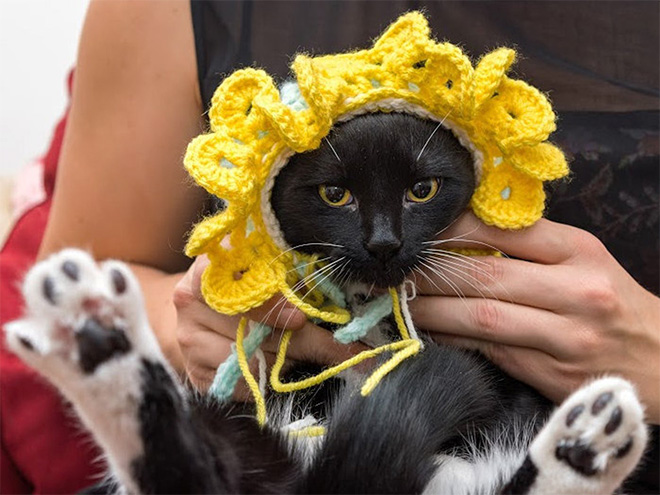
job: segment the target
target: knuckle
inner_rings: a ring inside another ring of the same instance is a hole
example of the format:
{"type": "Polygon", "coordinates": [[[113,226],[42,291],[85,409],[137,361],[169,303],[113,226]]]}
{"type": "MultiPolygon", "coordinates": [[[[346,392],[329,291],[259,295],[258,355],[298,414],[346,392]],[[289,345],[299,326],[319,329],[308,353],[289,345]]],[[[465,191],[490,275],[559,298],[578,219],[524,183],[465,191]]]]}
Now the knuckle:
{"type": "Polygon", "coordinates": [[[187,307],[194,303],[196,299],[193,293],[189,290],[177,285],[174,290],[172,294],[172,298],[174,306],[178,309],[182,309],[187,307]]]}
{"type": "Polygon", "coordinates": [[[600,313],[609,314],[615,314],[620,308],[620,300],[618,292],[613,282],[607,276],[592,276],[586,283],[583,288],[582,295],[585,303],[588,307],[593,309],[600,313]]]}
{"type": "Polygon", "coordinates": [[[485,355],[492,361],[497,364],[500,364],[504,362],[509,362],[511,365],[512,356],[510,356],[508,352],[506,347],[498,344],[488,343],[485,348],[485,355]]]}
{"type": "Polygon", "coordinates": [[[581,386],[589,377],[582,367],[574,363],[557,363],[556,366],[555,373],[559,378],[562,384],[562,389],[567,390],[575,390],[581,386]]]}
{"type": "Polygon", "coordinates": [[[494,301],[487,299],[483,299],[476,304],[473,313],[473,322],[475,325],[477,330],[482,336],[486,338],[491,335],[496,334],[500,327],[501,321],[501,312],[494,301]]]}
{"type": "Polygon", "coordinates": [[[573,341],[573,351],[574,355],[582,360],[587,359],[592,355],[600,353],[602,346],[602,341],[598,333],[590,329],[586,328],[578,331],[573,341]]]}
{"type": "Polygon", "coordinates": [[[575,228],[569,240],[569,241],[573,247],[573,251],[574,257],[583,257],[592,258],[600,256],[607,251],[602,242],[594,235],[586,231],[575,228]]]}
{"type": "Polygon", "coordinates": [[[194,340],[193,335],[186,326],[177,326],[176,337],[179,346],[182,350],[186,349],[190,349],[194,344],[194,340]]]}
{"type": "Polygon", "coordinates": [[[480,285],[484,287],[489,287],[497,284],[501,282],[503,277],[503,266],[500,259],[494,256],[484,256],[476,259],[472,265],[470,271],[470,276],[480,285]]]}

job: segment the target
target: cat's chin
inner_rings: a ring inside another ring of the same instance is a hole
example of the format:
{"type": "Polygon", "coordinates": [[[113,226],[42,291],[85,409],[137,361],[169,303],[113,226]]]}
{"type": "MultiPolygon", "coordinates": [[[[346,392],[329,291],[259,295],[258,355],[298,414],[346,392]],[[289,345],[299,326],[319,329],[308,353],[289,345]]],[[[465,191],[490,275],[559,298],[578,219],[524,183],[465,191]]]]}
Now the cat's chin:
{"type": "Polygon", "coordinates": [[[388,288],[400,286],[405,280],[408,275],[400,271],[389,273],[358,273],[354,274],[354,279],[369,286],[373,286],[373,290],[376,291],[386,292],[388,288]]]}

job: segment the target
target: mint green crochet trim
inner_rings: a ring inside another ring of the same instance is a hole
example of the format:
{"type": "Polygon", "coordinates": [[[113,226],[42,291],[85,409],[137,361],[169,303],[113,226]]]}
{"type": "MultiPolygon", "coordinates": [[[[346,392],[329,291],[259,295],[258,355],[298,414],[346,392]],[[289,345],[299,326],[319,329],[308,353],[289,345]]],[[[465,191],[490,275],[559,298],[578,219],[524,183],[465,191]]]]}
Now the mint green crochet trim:
{"type": "MultiPolygon", "coordinates": [[[[232,344],[232,351],[230,355],[218,368],[212,384],[209,389],[208,394],[217,400],[223,402],[231,399],[238,380],[242,376],[238,363],[235,347],[232,344]]],[[[249,359],[260,346],[265,338],[269,335],[272,330],[269,326],[260,323],[253,326],[244,341],[244,345],[247,358],[249,359]]]]}
{"type": "Polygon", "coordinates": [[[309,108],[308,105],[300,91],[298,83],[290,80],[283,83],[280,88],[280,101],[295,111],[301,111],[309,108]]]}
{"type": "Polygon", "coordinates": [[[385,294],[370,302],[365,305],[365,314],[355,317],[347,324],[343,327],[335,331],[334,338],[341,343],[346,344],[357,341],[362,338],[384,318],[392,313],[393,308],[392,299],[389,294],[385,294]]]}

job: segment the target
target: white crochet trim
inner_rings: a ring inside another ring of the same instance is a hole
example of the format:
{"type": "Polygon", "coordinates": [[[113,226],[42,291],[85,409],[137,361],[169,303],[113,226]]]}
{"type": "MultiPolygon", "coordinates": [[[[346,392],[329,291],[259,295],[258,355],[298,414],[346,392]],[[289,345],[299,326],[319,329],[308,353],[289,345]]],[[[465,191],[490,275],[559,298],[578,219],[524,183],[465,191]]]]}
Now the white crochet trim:
{"type": "MultiPolygon", "coordinates": [[[[470,140],[465,131],[448,118],[435,115],[420,106],[399,98],[389,98],[374,102],[368,103],[353,111],[339,116],[335,123],[348,121],[357,116],[369,113],[374,113],[380,110],[387,110],[414,115],[421,118],[441,123],[442,127],[450,130],[463,146],[471,152],[473,158],[476,186],[480,183],[484,159],[483,154],[470,140]]],[[[261,191],[261,208],[263,220],[268,233],[278,247],[284,251],[291,248],[285,240],[282,231],[271,204],[272,191],[276,177],[288,162],[289,158],[294,154],[293,150],[288,147],[275,158],[269,174],[261,191]]],[[[347,99],[344,103],[348,105],[352,99],[347,99]]]]}

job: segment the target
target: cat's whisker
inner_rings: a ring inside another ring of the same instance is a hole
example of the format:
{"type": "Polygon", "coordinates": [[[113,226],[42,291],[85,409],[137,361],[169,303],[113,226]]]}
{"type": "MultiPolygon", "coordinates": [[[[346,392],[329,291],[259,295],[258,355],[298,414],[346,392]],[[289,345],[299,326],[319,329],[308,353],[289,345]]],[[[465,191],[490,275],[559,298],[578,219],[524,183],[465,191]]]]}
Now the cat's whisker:
{"type": "MultiPolygon", "coordinates": [[[[436,237],[440,235],[451,227],[455,223],[460,219],[460,215],[453,220],[446,226],[439,231],[434,234],[434,237],[436,237]]],[[[427,242],[423,242],[423,244],[425,244],[430,241],[425,241],[427,242]]]]}
{"type": "MultiPolygon", "coordinates": [[[[326,276],[310,289],[310,291],[301,298],[301,301],[304,301],[308,294],[312,292],[315,288],[326,280],[339,270],[338,276],[350,262],[350,259],[346,262],[337,267],[331,272],[326,275],[326,276]]],[[[292,313],[287,319],[284,325],[285,329],[293,315],[292,313]]],[[[346,257],[343,257],[338,260],[340,261],[346,257]]]]}
{"type": "Polygon", "coordinates": [[[331,256],[326,256],[328,257],[320,258],[320,259],[300,264],[286,271],[286,274],[297,271],[298,270],[314,264],[316,263],[320,263],[328,260],[332,258],[331,256]]]}
{"type": "MultiPolygon", "coordinates": [[[[470,315],[474,316],[473,312],[468,303],[467,302],[467,298],[457,285],[450,280],[447,276],[439,272],[432,267],[426,265],[426,268],[433,272],[436,276],[445,282],[458,297],[461,302],[470,315]]],[[[446,295],[447,293],[438,287],[436,283],[432,282],[436,289],[440,291],[442,294],[446,295]]],[[[418,272],[423,274],[425,273],[421,270],[418,272]]],[[[427,279],[429,278],[427,275],[427,279]]]]}
{"type": "MultiPolygon", "coordinates": [[[[509,290],[504,284],[495,278],[492,274],[480,267],[468,264],[468,260],[454,258],[450,260],[455,263],[458,267],[467,265],[472,271],[480,273],[498,287],[502,292],[505,295],[504,300],[508,302],[513,302],[514,299],[509,290]]],[[[469,276],[477,282],[478,281],[483,287],[488,289],[488,291],[494,299],[501,300],[495,293],[495,291],[487,286],[484,282],[480,281],[475,275],[463,272],[465,275],[469,276]]],[[[447,258],[452,258],[445,255],[435,255],[443,263],[447,263],[447,258]]]]}
{"type": "MultiPolygon", "coordinates": [[[[447,239],[436,239],[428,241],[423,241],[423,244],[440,244],[459,240],[464,238],[474,233],[478,230],[480,226],[478,224],[474,229],[469,232],[464,233],[447,239]]],[[[458,220],[458,218],[451,223],[446,227],[439,232],[434,235],[439,235],[452,225],[452,224],[458,220]]]]}
{"type": "MultiPolygon", "coordinates": [[[[311,287],[307,293],[300,298],[300,301],[303,302],[305,301],[306,297],[314,291],[314,289],[334,273],[341,268],[342,265],[333,267],[335,268],[327,274],[312,287],[311,287]]],[[[280,318],[283,307],[281,307],[279,315],[278,313],[277,319],[280,318]]],[[[283,334],[281,334],[280,337],[279,345],[281,345],[281,341],[283,337],[283,334]]],[[[288,325],[289,318],[286,322],[284,328],[288,325]]],[[[340,261],[343,260],[343,257],[336,261],[340,261]]],[[[291,318],[291,315],[288,317],[291,318]]]]}
{"type": "Polygon", "coordinates": [[[462,271],[460,266],[453,265],[445,260],[441,261],[431,259],[427,259],[428,262],[439,269],[446,271],[450,276],[454,276],[466,283],[480,295],[480,297],[486,299],[487,297],[483,291],[474,283],[470,281],[471,278],[475,282],[481,284],[483,287],[494,299],[499,300],[491,289],[477,279],[477,278],[466,272],[462,271]]]}
{"type": "Polygon", "coordinates": [[[422,275],[437,291],[444,295],[446,294],[445,290],[444,290],[438,286],[436,281],[435,281],[431,278],[423,271],[418,266],[414,266],[416,267],[413,267],[413,273],[418,273],[422,275]]]}
{"type": "MultiPolygon", "coordinates": [[[[458,258],[452,256],[439,253],[435,254],[429,254],[426,258],[443,264],[447,264],[462,269],[470,269],[474,272],[482,275],[488,278],[495,283],[495,278],[491,275],[483,268],[477,264],[458,258]]],[[[476,276],[469,274],[476,280],[476,276]]]]}
{"type": "Polygon", "coordinates": [[[428,269],[447,284],[456,294],[463,303],[467,310],[472,314],[472,311],[467,303],[467,299],[465,295],[456,284],[452,281],[445,275],[439,271],[433,266],[428,264],[424,261],[420,259],[420,264],[428,269]]]}
{"type": "Polygon", "coordinates": [[[430,244],[434,246],[451,242],[471,243],[488,248],[488,249],[499,252],[505,259],[510,257],[505,253],[495,246],[484,242],[471,239],[460,238],[456,237],[456,238],[443,239],[434,241],[425,241],[425,244],[430,244]]]}
{"type": "MultiPolygon", "coordinates": [[[[335,273],[333,272],[342,265],[337,266],[346,258],[342,257],[324,266],[308,275],[295,284],[292,288],[293,292],[299,290],[315,279],[320,274],[322,274],[334,267],[330,273],[335,273]]],[[[304,301],[305,297],[315,289],[320,283],[328,277],[326,275],[309,290],[306,295],[300,299],[304,301]]],[[[278,320],[284,308],[284,301],[279,301],[282,303],[277,318],[278,320]]],[[[275,306],[267,315],[269,317],[278,305],[275,306]]]]}
{"type": "MultiPolygon", "coordinates": [[[[316,277],[320,271],[325,269],[342,261],[346,257],[342,257],[332,262],[304,277],[291,287],[294,292],[299,290],[316,277]]],[[[278,320],[284,308],[286,303],[286,299],[281,299],[261,318],[260,323],[265,324],[265,322],[275,311],[279,309],[278,318],[278,320]]]]}
{"type": "Polygon", "coordinates": [[[370,298],[374,288],[375,288],[375,282],[373,282],[370,287],[368,293],[366,297],[367,301],[370,298]]]}
{"type": "MultiPolygon", "coordinates": [[[[444,264],[449,259],[456,264],[468,267],[475,272],[480,273],[487,278],[493,283],[499,287],[506,296],[505,300],[512,303],[514,300],[507,287],[498,280],[490,273],[486,270],[474,264],[477,260],[473,257],[461,255],[463,258],[445,254],[439,253],[431,256],[438,257],[444,264]]],[[[477,276],[463,272],[466,275],[468,275],[476,281],[478,281],[477,276]]],[[[492,294],[494,298],[499,300],[499,298],[495,295],[493,290],[489,288],[488,290],[492,294]]],[[[488,266],[488,264],[480,260],[479,263],[488,266]]],[[[485,287],[486,287],[486,283],[480,282],[485,287]]]]}
{"type": "Polygon", "coordinates": [[[415,161],[418,162],[428,145],[432,138],[445,121],[449,115],[451,111],[450,109],[447,113],[434,129],[426,141],[417,157],[415,161]]]}
{"type": "Polygon", "coordinates": [[[431,255],[439,255],[454,258],[468,263],[473,266],[479,265],[484,266],[488,266],[488,264],[480,259],[476,256],[470,256],[460,253],[453,251],[436,248],[428,248],[421,251],[421,253],[431,255]]]}
{"type": "Polygon", "coordinates": [[[341,160],[338,154],[333,146],[327,137],[322,138],[324,139],[329,146],[335,156],[340,163],[341,163],[341,160]]]}
{"type": "Polygon", "coordinates": [[[305,243],[290,247],[279,254],[271,260],[269,264],[271,264],[282,256],[291,251],[296,250],[302,247],[317,246],[322,246],[340,248],[344,250],[345,246],[337,244],[322,242],[312,242],[308,243],[305,243]]]}

